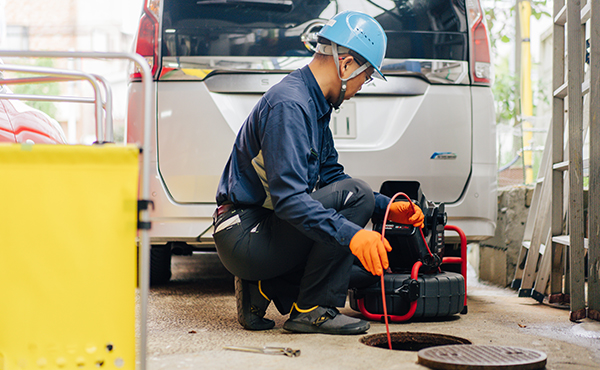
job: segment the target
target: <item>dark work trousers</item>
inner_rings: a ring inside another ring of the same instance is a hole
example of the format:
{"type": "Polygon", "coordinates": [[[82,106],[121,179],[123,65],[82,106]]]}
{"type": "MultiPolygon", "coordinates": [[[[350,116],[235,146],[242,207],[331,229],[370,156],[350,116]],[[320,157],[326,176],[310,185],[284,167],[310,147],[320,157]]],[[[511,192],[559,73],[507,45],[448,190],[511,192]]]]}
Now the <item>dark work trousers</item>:
{"type": "MultiPolygon", "coordinates": [[[[280,313],[285,314],[289,313],[294,302],[301,308],[306,309],[317,305],[331,307],[344,307],[350,279],[350,274],[355,258],[348,247],[333,243],[316,242],[310,238],[310,232],[302,232],[287,222],[277,217],[272,210],[256,207],[237,207],[216,218],[214,238],[219,256],[223,264],[232,274],[246,280],[256,281],[260,280],[263,292],[272,299],[280,313]],[[220,225],[228,225],[225,229],[220,225]]],[[[311,193],[311,197],[323,204],[325,208],[332,208],[349,220],[362,227],[366,225],[373,213],[375,203],[372,189],[363,181],[355,179],[344,179],[311,193]]]]}

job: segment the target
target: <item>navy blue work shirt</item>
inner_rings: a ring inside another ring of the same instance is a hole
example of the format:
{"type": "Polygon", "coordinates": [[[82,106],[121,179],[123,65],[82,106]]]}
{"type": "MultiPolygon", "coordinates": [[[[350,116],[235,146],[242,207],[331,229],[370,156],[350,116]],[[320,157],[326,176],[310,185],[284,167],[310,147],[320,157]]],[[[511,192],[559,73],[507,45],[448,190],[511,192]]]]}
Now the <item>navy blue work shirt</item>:
{"type": "MultiPolygon", "coordinates": [[[[239,131],[231,154],[223,173],[218,187],[216,200],[218,205],[229,202],[239,206],[261,206],[273,210],[278,217],[290,223],[314,240],[348,246],[352,237],[362,228],[331,209],[325,209],[320,202],[311,198],[309,194],[314,190],[348,177],[339,161],[329,124],[332,109],[308,66],[306,66],[291,73],[265,93],[253,109],[239,131]]],[[[384,214],[389,198],[375,192],[376,213],[384,214]]]]}

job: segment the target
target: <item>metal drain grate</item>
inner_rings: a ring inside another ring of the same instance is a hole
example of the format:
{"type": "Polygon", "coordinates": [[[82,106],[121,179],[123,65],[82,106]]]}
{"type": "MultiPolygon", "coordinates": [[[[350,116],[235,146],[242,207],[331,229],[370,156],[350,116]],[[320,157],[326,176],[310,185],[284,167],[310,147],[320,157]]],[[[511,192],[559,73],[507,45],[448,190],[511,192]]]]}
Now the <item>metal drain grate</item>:
{"type": "Polygon", "coordinates": [[[447,345],[423,349],[418,352],[418,363],[431,368],[443,370],[450,369],[455,370],[475,370],[493,368],[498,368],[516,370],[542,369],[546,366],[547,357],[545,353],[534,350],[514,347],[492,346],[464,345],[447,345]]]}

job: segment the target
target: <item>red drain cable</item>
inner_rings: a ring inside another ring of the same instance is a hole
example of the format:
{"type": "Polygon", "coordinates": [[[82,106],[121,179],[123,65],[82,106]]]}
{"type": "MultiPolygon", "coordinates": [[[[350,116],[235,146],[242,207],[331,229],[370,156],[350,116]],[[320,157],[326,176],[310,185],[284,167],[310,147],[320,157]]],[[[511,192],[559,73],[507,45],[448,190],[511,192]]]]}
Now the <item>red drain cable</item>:
{"type": "MultiPolygon", "coordinates": [[[[383,313],[385,323],[389,349],[392,350],[392,344],[389,326],[385,293],[384,273],[382,273],[380,282],[382,295],[383,313]]],[[[414,204],[408,196],[404,192],[399,192],[393,196],[387,206],[383,222],[381,236],[382,243],[385,237],[385,229],[391,205],[398,196],[404,196],[410,204],[414,214],[414,204]]],[[[411,274],[411,278],[417,280],[418,278],[418,272],[422,264],[421,262],[416,262],[413,266],[411,274]]],[[[416,301],[412,302],[408,314],[410,318],[414,313],[416,309],[416,301]]],[[[429,253],[433,258],[433,255],[430,250],[423,233],[422,228],[419,228],[422,237],[429,253]]]]}

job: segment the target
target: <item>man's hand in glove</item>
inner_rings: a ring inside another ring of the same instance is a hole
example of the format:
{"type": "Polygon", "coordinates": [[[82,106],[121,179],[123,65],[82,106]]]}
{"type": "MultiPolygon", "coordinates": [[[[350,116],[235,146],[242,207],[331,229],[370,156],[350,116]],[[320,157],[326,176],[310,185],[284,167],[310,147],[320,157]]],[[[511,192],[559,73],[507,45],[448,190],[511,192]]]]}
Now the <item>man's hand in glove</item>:
{"type": "Polygon", "coordinates": [[[387,254],[392,249],[387,239],[381,240],[381,234],[375,231],[362,229],[357,232],[351,240],[350,245],[351,252],[360,260],[365,269],[375,275],[382,276],[384,269],[388,269],[389,265],[387,254]]]}
{"type": "Polygon", "coordinates": [[[400,201],[398,202],[394,202],[390,207],[389,218],[392,222],[408,225],[412,225],[415,227],[423,227],[424,215],[419,206],[411,202],[405,201],[400,201]]]}

